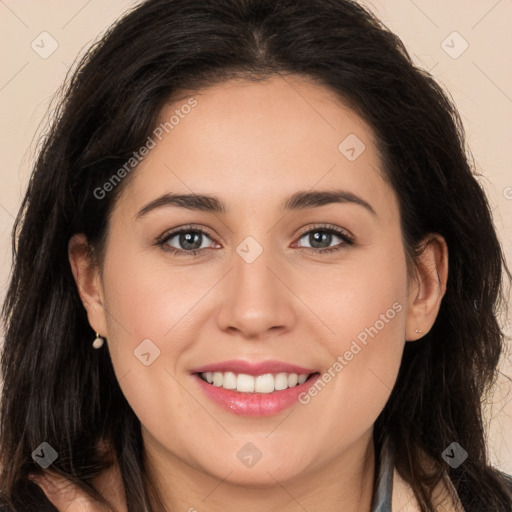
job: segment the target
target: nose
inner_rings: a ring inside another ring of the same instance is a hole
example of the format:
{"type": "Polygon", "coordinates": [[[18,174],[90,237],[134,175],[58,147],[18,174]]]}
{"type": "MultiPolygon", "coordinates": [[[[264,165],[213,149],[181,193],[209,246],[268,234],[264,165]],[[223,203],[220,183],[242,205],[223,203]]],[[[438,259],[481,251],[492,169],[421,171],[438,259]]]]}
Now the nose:
{"type": "Polygon", "coordinates": [[[256,260],[249,263],[236,252],[233,257],[233,267],[224,280],[222,286],[221,305],[218,311],[217,323],[219,328],[227,332],[240,335],[247,339],[260,340],[293,330],[298,317],[296,312],[297,300],[293,293],[293,285],[289,282],[290,276],[272,255],[270,250],[265,249],[256,260]]]}

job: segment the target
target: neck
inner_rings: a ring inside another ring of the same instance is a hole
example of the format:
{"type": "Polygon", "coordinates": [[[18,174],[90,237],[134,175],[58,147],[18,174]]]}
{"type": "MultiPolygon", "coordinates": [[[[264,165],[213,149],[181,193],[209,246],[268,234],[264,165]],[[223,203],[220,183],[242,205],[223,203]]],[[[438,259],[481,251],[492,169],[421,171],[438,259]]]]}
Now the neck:
{"type": "MultiPolygon", "coordinates": [[[[263,510],[270,512],[296,512],[300,510],[311,512],[322,512],[326,510],[350,512],[370,512],[375,474],[375,455],[371,429],[345,451],[336,455],[321,465],[310,466],[300,474],[285,480],[269,474],[268,484],[251,486],[238,484],[233,472],[220,477],[216,477],[188,464],[165,449],[143,429],[143,434],[146,457],[146,467],[151,480],[155,483],[165,511],[179,510],[196,512],[259,512],[263,510]]],[[[156,511],[161,510],[152,502],[152,508],[156,511]]]]}

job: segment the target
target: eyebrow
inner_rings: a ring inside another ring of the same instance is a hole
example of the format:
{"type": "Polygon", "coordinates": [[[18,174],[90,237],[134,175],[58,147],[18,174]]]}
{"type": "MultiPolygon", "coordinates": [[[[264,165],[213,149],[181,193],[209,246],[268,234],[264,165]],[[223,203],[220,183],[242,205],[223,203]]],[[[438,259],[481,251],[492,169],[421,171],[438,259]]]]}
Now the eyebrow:
{"type": "MultiPolygon", "coordinates": [[[[300,191],[295,193],[287,199],[280,209],[285,212],[302,210],[335,203],[350,203],[358,205],[364,208],[373,215],[377,216],[373,207],[366,201],[352,192],[341,190],[329,190],[325,191],[300,191]]],[[[137,220],[155,209],[167,206],[175,206],[204,212],[224,214],[228,209],[225,204],[218,197],[198,194],[183,194],[167,193],[145,205],[136,216],[137,220]]]]}

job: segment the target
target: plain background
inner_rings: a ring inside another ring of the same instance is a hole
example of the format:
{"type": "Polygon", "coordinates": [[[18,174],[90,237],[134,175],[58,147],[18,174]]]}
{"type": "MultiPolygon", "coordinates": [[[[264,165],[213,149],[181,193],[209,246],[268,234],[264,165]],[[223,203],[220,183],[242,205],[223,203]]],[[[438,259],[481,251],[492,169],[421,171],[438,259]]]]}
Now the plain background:
{"type": "MultiPolygon", "coordinates": [[[[443,87],[450,92],[461,114],[467,133],[467,141],[474,157],[477,171],[483,175],[480,180],[486,191],[493,210],[494,218],[510,267],[512,264],[512,178],[510,145],[512,140],[512,32],[509,25],[512,15],[512,0],[377,0],[365,2],[391,30],[399,35],[416,63],[433,74],[443,87]]],[[[137,2],[124,0],[0,0],[0,47],[2,64],[0,68],[1,161],[0,174],[0,304],[5,296],[11,262],[10,232],[26,186],[37,145],[37,134],[44,132],[49,102],[76,58],[117,18],[137,2]]],[[[495,393],[486,405],[491,463],[512,475],[512,396],[511,392],[512,360],[510,349],[503,359],[495,393]]],[[[509,317],[506,332],[512,333],[509,317]]]]}

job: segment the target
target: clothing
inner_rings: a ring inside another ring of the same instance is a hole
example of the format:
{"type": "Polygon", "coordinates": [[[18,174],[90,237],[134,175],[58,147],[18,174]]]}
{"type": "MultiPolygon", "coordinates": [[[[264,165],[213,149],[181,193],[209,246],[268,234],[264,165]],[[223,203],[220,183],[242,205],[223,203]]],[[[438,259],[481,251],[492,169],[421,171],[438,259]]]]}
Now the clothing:
{"type": "MultiPolygon", "coordinates": [[[[394,450],[390,440],[386,438],[379,453],[376,453],[376,474],[371,512],[420,512],[420,508],[411,487],[401,478],[394,466],[395,459],[394,450]]],[[[440,512],[496,512],[490,509],[478,507],[477,509],[470,505],[464,506],[459,497],[454,487],[449,482],[448,487],[441,484],[436,489],[439,502],[436,506],[436,510],[440,512]]],[[[512,493],[512,477],[502,472],[503,477],[512,493]]]]}
{"type": "Polygon", "coordinates": [[[378,466],[376,469],[376,475],[373,499],[372,501],[373,505],[371,512],[391,512],[394,462],[394,453],[391,448],[390,443],[386,440],[383,445],[380,453],[376,454],[376,458],[378,466]]]}

